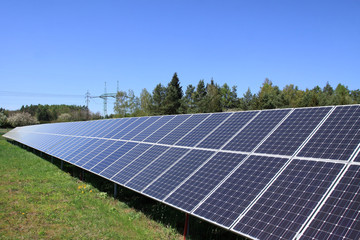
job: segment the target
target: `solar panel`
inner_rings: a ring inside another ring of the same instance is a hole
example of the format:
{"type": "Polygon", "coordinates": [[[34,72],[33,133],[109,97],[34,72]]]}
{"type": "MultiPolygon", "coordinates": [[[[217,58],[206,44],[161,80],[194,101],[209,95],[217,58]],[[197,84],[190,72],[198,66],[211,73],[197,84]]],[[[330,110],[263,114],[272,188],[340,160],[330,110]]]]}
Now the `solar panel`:
{"type": "Polygon", "coordinates": [[[67,155],[60,156],[62,157],[61,158],[69,162],[76,162],[86,155],[91,148],[92,150],[92,147],[97,146],[98,139],[94,139],[90,138],[91,139],[87,139],[81,144],[80,149],[78,145],[78,147],[71,148],[67,155]]]}
{"type": "Polygon", "coordinates": [[[203,140],[198,146],[198,147],[203,148],[213,148],[217,149],[219,148],[224,144],[236,133],[252,119],[258,112],[254,111],[250,111],[248,112],[239,112],[235,113],[231,116],[218,128],[203,140]]]}
{"type": "Polygon", "coordinates": [[[288,159],[284,158],[280,158],[259,156],[250,156],[237,170],[198,207],[193,213],[205,219],[207,219],[220,225],[225,227],[229,227],[264,188],[269,182],[284,165],[288,159]]]}
{"type": "Polygon", "coordinates": [[[344,176],[314,218],[300,239],[360,239],[360,166],[354,165],[349,167],[344,176]]]}
{"type": "Polygon", "coordinates": [[[91,160],[89,160],[81,166],[83,167],[83,168],[91,170],[94,166],[99,164],[106,159],[106,157],[121,147],[125,144],[129,144],[122,141],[118,141],[108,140],[103,144],[104,146],[104,148],[98,150],[98,148],[96,149],[98,153],[96,156],[96,154],[92,154],[95,156],[92,158],[91,158],[90,154],[86,157],[91,160]]]}
{"type": "Polygon", "coordinates": [[[137,141],[142,141],[164,125],[165,124],[174,118],[176,116],[162,116],[161,118],[145,129],[137,135],[130,140],[137,141]]]}
{"type": "Polygon", "coordinates": [[[129,179],[142,169],[148,164],[154,160],[165,151],[170,148],[163,146],[156,146],[156,145],[151,147],[145,152],[122,169],[115,175],[110,179],[114,180],[118,183],[122,184],[126,183],[129,179]]]}
{"type": "Polygon", "coordinates": [[[72,162],[76,163],[79,166],[81,166],[94,157],[101,152],[106,149],[107,145],[106,142],[109,140],[99,139],[94,139],[90,145],[82,151],[80,152],[75,156],[74,156],[72,160],[68,160],[71,162],[72,162]]]}
{"type": "Polygon", "coordinates": [[[332,108],[329,107],[322,107],[318,108],[307,108],[295,109],[291,114],[265,141],[255,152],[263,153],[285,155],[290,155],[294,154],[299,147],[332,108]]]}
{"type": "Polygon", "coordinates": [[[247,126],[228,143],[223,149],[228,150],[236,151],[251,152],[260,142],[291,110],[287,109],[285,110],[267,111],[263,111],[247,126]]]}
{"type": "Polygon", "coordinates": [[[140,193],[163,202],[183,211],[247,237],[259,239],[287,239],[291,238],[314,239],[358,239],[360,235],[359,217],[360,153],[360,105],[254,111],[143,117],[77,122],[36,125],[16,128],[3,136],[73,164],[140,193]]]}
{"type": "Polygon", "coordinates": [[[125,136],[131,131],[136,128],[148,119],[147,117],[142,117],[144,118],[138,118],[132,122],[125,128],[121,131],[117,133],[110,138],[114,139],[121,139],[125,136]]]}
{"type": "Polygon", "coordinates": [[[234,227],[233,230],[261,239],[289,239],[293,238],[323,195],[328,189],[337,175],[343,167],[343,164],[332,163],[328,162],[319,162],[294,159],[287,167],[270,187],[256,202],[246,213],[234,227]],[[261,228],[257,227],[261,224],[261,228]]]}
{"type": "Polygon", "coordinates": [[[181,148],[171,148],[162,154],[151,163],[140,171],[125,184],[128,187],[140,191],[144,188],[154,179],[165,171],[169,167],[189,150],[181,148]]]}
{"type": "Polygon", "coordinates": [[[230,153],[225,153],[219,152],[212,158],[198,171],[193,175],[164,201],[183,210],[190,211],[203,199],[235,168],[246,156],[246,155],[230,153]]]}
{"type": "Polygon", "coordinates": [[[121,138],[121,139],[125,140],[129,140],[140,133],[141,132],[155,122],[161,117],[157,116],[156,117],[152,117],[147,119],[141,123],[138,127],[134,128],[121,138]]]}
{"type": "Polygon", "coordinates": [[[184,146],[188,146],[191,147],[196,145],[198,143],[207,135],[218,126],[232,114],[230,113],[224,113],[220,114],[213,114],[198,126],[191,131],[191,132],[178,142],[174,145],[184,146]]]}
{"type": "Polygon", "coordinates": [[[112,162],[107,166],[106,165],[102,166],[97,166],[92,169],[92,171],[96,172],[109,179],[110,179],[116,174],[129,164],[140,156],[145,152],[151,147],[151,145],[145,144],[138,144],[134,146],[134,145],[135,144],[130,142],[126,144],[128,145],[130,150],[129,151],[127,146],[125,149],[121,148],[117,150],[113,153],[107,157],[108,158],[103,160],[112,162]]]}
{"type": "Polygon", "coordinates": [[[179,115],[177,116],[176,116],[168,122],[161,127],[156,131],[154,132],[148,137],[143,140],[146,142],[151,142],[155,143],[162,139],[164,137],[170,132],[180,125],[190,117],[190,115],[179,115]]]}
{"type": "Polygon", "coordinates": [[[356,162],[360,162],[360,153],[358,153],[354,160],[356,162]]]}
{"type": "Polygon", "coordinates": [[[199,166],[211,156],[214,152],[209,151],[197,150],[191,150],[188,154],[183,157],[181,161],[178,162],[173,166],[165,172],[154,182],[149,185],[144,191],[144,193],[158,199],[163,199],[168,194],[179,184],[188,176],[199,166]]]}
{"type": "Polygon", "coordinates": [[[193,115],[189,118],[182,124],[175,129],[162,139],[158,143],[172,145],[178,141],[190,131],[196,127],[197,125],[210,116],[210,114],[196,114],[198,115],[193,115]]]}
{"type": "Polygon", "coordinates": [[[351,155],[360,142],[360,105],[352,105],[350,106],[337,106],[334,111],[310,140],[299,153],[298,156],[317,158],[328,159],[348,160],[351,155]]]}

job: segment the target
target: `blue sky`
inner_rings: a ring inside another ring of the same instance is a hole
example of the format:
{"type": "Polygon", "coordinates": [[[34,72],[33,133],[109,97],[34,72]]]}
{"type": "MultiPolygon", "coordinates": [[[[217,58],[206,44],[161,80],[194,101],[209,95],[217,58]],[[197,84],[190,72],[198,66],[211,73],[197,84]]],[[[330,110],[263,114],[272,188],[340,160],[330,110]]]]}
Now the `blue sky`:
{"type": "MultiPolygon", "coordinates": [[[[288,84],[296,84],[300,89],[311,88],[317,85],[322,87],[328,82],[334,87],[339,83],[346,85],[351,89],[360,89],[360,1],[206,1],[169,0],[165,1],[124,1],[58,0],[8,1],[2,0],[0,4],[0,107],[13,110],[27,104],[68,104],[85,105],[85,94],[87,90],[93,95],[103,94],[105,80],[109,92],[115,92],[118,80],[120,90],[133,89],[138,96],[143,87],[150,91],[159,83],[166,85],[171,79],[173,74],[177,72],[184,91],[189,84],[196,85],[201,78],[208,82],[212,78],[219,84],[237,85],[239,97],[250,87],[253,93],[257,92],[266,77],[281,88],[288,84]]],[[[92,112],[102,111],[102,99],[92,99],[89,106],[92,112]]],[[[109,114],[114,110],[111,101],[108,107],[109,114]]]]}

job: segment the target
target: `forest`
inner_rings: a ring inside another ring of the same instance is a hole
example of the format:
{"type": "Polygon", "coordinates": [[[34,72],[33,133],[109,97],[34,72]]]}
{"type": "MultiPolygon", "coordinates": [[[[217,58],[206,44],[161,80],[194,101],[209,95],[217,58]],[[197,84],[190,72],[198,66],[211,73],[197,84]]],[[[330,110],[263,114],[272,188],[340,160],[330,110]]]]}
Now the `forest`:
{"type": "Polygon", "coordinates": [[[339,83],[336,87],[331,86],[328,82],[324,87],[316,86],[311,89],[302,90],[292,84],[287,85],[281,89],[266,78],[260,87],[259,91],[254,93],[249,89],[239,97],[236,85],[231,87],[225,83],[221,86],[212,79],[207,83],[203,80],[199,80],[196,86],[191,84],[186,87],[185,92],[183,89],[176,71],[170,82],[165,86],[159,83],[155,87],[150,93],[146,88],[141,91],[140,96],[136,96],[133,90],[121,91],[117,93],[114,109],[114,114],[107,116],[101,116],[100,113],[92,113],[86,106],[66,105],[28,105],[22,106],[18,111],[10,111],[0,108],[0,127],[14,127],[40,123],[55,122],[78,121],[92,120],[104,118],[115,118],[160,115],[201,113],[232,111],[239,111],[284,108],[311,107],[319,106],[336,105],[356,104],[360,103],[360,89],[352,90],[345,86],[339,83]]]}
{"type": "Polygon", "coordinates": [[[360,90],[349,90],[347,87],[339,83],[334,89],[328,82],[324,87],[316,86],[314,88],[302,90],[292,84],[288,85],[281,89],[266,78],[257,93],[252,93],[249,88],[240,98],[237,94],[237,86],[230,86],[226,83],[221,86],[211,79],[210,83],[205,84],[205,80],[200,80],[196,86],[189,84],[184,92],[178,76],[175,72],[170,82],[165,87],[161,84],[156,85],[151,93],[145,89],[142,90],[139,97],[135,95],[132,90],[118,92],[114,108],[115,117],[126,117],[156,115],[217,112],[228,111],[258,110],[263,109],[288,108],[354,104],[360,103],[360,90]]]}

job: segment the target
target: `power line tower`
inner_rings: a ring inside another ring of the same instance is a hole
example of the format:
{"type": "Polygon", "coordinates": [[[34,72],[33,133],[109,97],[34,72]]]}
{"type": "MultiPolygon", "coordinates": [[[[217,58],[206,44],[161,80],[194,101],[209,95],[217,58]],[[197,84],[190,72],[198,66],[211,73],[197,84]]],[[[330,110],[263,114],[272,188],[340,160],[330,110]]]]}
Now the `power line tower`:
{"type": "MultiPolygon", "coordinates": [[[[105,83],[104,94],[103,94],[99,96],[91,96],[89,92],[89,90],[86,94],[86,98],[87,106],[91,98],[99,98],[103,99],[103,113],[105,118],[107,115],[107,99],[111,97],[114,98],[116,98],[116,94],[118,93],[107,93],[106,82],[105,83]]],[[[119,83],[117,80],[117,91],[119,91],[119,83]]]]}

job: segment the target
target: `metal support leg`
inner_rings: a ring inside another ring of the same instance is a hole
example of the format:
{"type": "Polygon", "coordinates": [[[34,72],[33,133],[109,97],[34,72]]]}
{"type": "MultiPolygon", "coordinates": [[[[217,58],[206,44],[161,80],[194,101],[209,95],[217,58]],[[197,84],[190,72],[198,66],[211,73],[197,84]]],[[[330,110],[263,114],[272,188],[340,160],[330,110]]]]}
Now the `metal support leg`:
{"type": "Polygon", "coordinates": [[[63,170],[63,161],[61,159],[61,170],[63,170]]]}
{"type": "Polygon", "coordinates": [[[51,162],[53,165],[53,156],[51,156],[51,162]]]}
{"type": "Polygon", "coordinates": [[[188,236],[189,230],[189,215],[187,212],[185,215],[185,219],[184,234],[184,240],[186,240],[186,236],[188,236]]]}
{"type": "Polygon", "coordinates": [[[117,196],[117,185],[118,184],[114,183],[114,198],[118,197],[117,196]]]}

